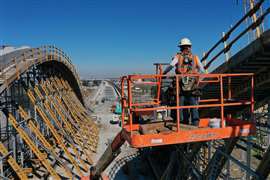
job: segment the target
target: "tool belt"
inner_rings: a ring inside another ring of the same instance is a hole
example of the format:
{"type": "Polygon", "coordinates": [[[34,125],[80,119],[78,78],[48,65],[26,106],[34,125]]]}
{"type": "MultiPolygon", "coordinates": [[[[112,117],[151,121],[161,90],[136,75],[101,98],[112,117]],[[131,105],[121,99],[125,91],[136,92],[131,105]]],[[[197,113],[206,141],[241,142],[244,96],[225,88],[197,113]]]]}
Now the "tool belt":
{"type": "Polygon", "coordinates": [[[181,89],[180,94],[187,95],[197,96],[201,96],[202,94],[201,90],[202,89],[198,88],[198,78],[196,77],[185,76],[180,79],[180,87],[181,89]]]}

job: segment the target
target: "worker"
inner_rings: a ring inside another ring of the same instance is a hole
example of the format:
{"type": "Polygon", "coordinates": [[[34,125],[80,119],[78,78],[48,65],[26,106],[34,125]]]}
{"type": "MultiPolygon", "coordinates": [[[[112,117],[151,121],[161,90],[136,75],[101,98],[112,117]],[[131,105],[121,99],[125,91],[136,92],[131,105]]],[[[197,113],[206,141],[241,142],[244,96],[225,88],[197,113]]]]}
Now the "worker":
{"type": "MultiPolygon", "coordinates": [[[[191,41],[187,38],[183,38],[179,43],[178,47],[180,48],[180,52],[175,55],[171,62],[169,66],[167,66],[163,73],[163,75],[165,75],[175,67],[175,73],[178,74],[192,74],[205,73],[205,71],[197,56],[192,54],[191,49],[192,45],[191,41]]],[[[198,97],[199,97],[201,93],[198,89],[198,77],[186,76],[180,78],[180,106],[191,105],[198,105],[198,97]]],[[[181,121],[188,124],[190,115],[189,111],[191,111],[191,118],[192,124],[197,126],[199,122],[199,113],[197,108],[190,108],[190,110],[186,109],[180,109],[180,117],[181,121]]]]}

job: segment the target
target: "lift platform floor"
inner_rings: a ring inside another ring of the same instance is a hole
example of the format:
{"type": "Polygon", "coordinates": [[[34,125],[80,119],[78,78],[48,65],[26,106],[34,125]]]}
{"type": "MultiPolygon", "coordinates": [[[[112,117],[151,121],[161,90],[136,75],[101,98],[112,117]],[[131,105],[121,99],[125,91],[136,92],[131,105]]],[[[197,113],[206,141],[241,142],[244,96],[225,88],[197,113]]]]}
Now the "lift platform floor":
{"type": "MultiPolygon", "coordinates": [[[[139,130],[140,134],[157,134],[161,133],[162,134],[166,134],[172,132],[176,132],[177,128],[176,123],[172,122],[154,122],[156,123],[147,124],[143,124],[138,127],[140,127],[139,130]]],[[[198,127],[191,125],[185,124],[181,124],[180,129],[181,130],[190,130],[195,129],[198,127]]]]}
{"type": "Polygon", "coordinates": [[[203,126],[200,121],[199,126],[195,126],[186,124],[179,124],[179,132],[177,129],[177,124],[171,121],[156,121],[145,124],[132,124],[132,132],[129,125],[124,126],[123,131],[123,137],[129,142],[132,147],[138,148],[156,146],[185,143],[196,142],[208,141],[213,140],[230,138],[242,136],[246,136],[253,135],[256,131],[254,123],[235,119],[231,121],[229,120],[226,121],[226,126],[218,128],[212,128],[205,126],[203,126]]]}

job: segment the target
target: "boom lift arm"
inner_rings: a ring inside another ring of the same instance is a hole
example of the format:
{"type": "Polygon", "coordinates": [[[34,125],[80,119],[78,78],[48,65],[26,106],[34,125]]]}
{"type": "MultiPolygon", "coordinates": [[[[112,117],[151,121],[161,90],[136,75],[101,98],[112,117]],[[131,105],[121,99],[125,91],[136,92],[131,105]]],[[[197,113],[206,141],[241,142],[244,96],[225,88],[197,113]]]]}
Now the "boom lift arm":
{"type": "Polygon", "coordinates": [[[123,130],[119,132],[111,143],[107,148],[94,167],[91,168],[91,170],[90,179],[93,180],[98,179],[102,174],[102,173],[116,157],[120,154],[121,150],[120,149],[121,147],[124,143],[126,141],[123,136],[123,130]]]}

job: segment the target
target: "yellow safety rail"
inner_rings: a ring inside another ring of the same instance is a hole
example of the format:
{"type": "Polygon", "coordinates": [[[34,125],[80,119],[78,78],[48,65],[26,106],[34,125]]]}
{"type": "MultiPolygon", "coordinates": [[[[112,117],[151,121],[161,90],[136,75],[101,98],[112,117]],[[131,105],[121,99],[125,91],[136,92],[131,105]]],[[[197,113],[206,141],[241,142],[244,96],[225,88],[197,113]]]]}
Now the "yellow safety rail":
{"type": "MultiPolygon", "coordinates": [[[[81,177],[82,175],[82,173],[77,163],[73,157],[68,150],[63,141],[63,137],[57,133],[57,131],[51,123],[45,112],[39,107],[41,106],[36,105],[36,100],[34,96],[32,91],[30,90],[27,91],[28,96],[30,99],[33,105],[36,106],[36,109],[38,113],[45,123],[51,132],[53,136],[57,142],[58,144],[63,150],[67,156],[68,158],[74,166],[77,171],[78,172],[81,177]]],[[[83,169],[86,171],[88,171],[88,169],[83,169]]]]}
{"type": "MultiPolygon", "coordinates": [[[[36,136],[43,145],[45,147],[52,153],[52,156],[57,157],[59,157],[58,156],[53,147],[47,140],[40,131],[39,129],[34,123],[31,118],[28,117],[28,115],[24,109],[20,106],[18,111],[20,115],[27,123],[29,128],[36,136]]],[[[65,164],[62,164],[62,166],[65,170],[65,171],[68,176],[68,177],[72,179],[72,174],[68,168],[67,168],[65,164]]]]}
{"type": "Polygon", "coordinates": [[[69,112],[70,113],[72,117],[72,121],[75,120],[76,122],[80,127],[80,131],[78,133],[81,135],[78,135],[76,139],[85,144],[86,141],[89,141],[86,143],[90,146],[89,150],[90,149],[94,152],[96,151],[98,139],[98,132],[97,128],[93,122],[85,120],[87,118],[82,117],[76,110],[77,108],[72,106],[75,103],[70,104],[66,103],[60,99],[64,97],[63,93],[64,94],[68,94],[67,93],[61,86],[61,83],[57,83],[55,79],[56,78],[50,78],[50,81],[47,81],[46,86],[47,88],[48,86],[49,91],[54,91],[51,93],[53,94],[57,104],[60,105],[65,112],[69,112]],[[60,90],[63,91],[61,98],[54,93],[53,92],[59,92],[60,90]],[[94,130],[90,130],[94,128],[92,127],[95,127],[94,130]],[[61,103],[63,102],[64,104],[61,103]]]}
{"type": "MultiPolygon", "coordinates": [[[[91,149],[91,147],[87,146],[86,146],[87,144],[84,145],[84,144],[85,143],[80,140],[81,136],[82,135],[75,134],[75,132],[71,127],[71,126],[67,120],[66,119],[62,112],[59,108],[59,105],[55,105],[54,100],[50,97],[49,96],[47,97],[48,99],[56,110],[56,111],[60,117],[63,121],[66,126],[65,127],[73,138],[74,138],[75,143],[79,145],[79,146],[83,148],[83,152],[87,155],[87,159],[92,165],[93,163],[93,162],[91,158],[90,159],[90,154],[86,152],[87,149],[91,149]]],[[[45,107],[48,109],[50,109],[50,107],[45,107]]],[[[55,115],[51,115],[54,116],[56,119],[55,115]]],[[[74,144],[73,147],[75,150],[74,144]]]]}
{"type": "Polygon", "coordinates": [[[53,177],[55,179],[61,179],[60,177],[53,168],[50,164],[48,160],[47,159],[47,155],[46,153],[42,153],[35,144],[25,131],[19,126],[14,116],[10,113],[8,119],[11,124],[16,130],[20,136],[30,148],[40,161],[48,171],[53,177]]]}
{"type": "MultiPolygon", "coordinates": [[[[44,105],[46,109],[49,113],[49,114],[52,118],[59,128],[61,130],[63,130],[63,128],[61,128],[61,125],[57,119],[56,115],[55,114],[52,110],[47,102],[44,102],[44,105]]],[[[70,148],[72,149],[80,163],[86,171],[88,170],[87,166],[80,157],[78,151],[74,145],[72,144],[74,143],[69,143],[70,148]]]]}
{"type": "Polygon", "coordinates": [[[55,100],[56,99],[58,104],[62,104],[63,102],[63,107],[65,110],[66,111],[70,113],[72,117],[80,127],[80,129],[79,134],[83,136],[77,136],[77,139],[83,143],[85,144],[86,143],[90,146],[89,149],[94,152],[95,152],[97,147],[98,141],[98,129],[93,121],[88,121],[87,118],[83,117],[77,110],[78,108],[73,105],[78,103],[74,102],[71,102],[66,99],[71,99],[69,96],[69,92],[63,89],[63,87],[58,87],[62,85],[61,84],[59,81],[59,83],[54,79],[58,79],[56,78],[50,78],[51,80],[50,86],[54,86],[55,89],[61,89],[63,92],[61,97],[55,96],[55,100]]]}
{"type": "Polygon", "coordinates": [[[49,102],[51,103],[53,107],[56,111],[57,113],[60,117],[64,123],[65,124],[65,128],[67,129],[70,134],[74,135],[77,129],[75,128],[77,127],[72,127],[72,126],[66,118],[62,111],[60,109],[59,105],[56,105],[54,100],[49,94],[44,84],[42,85],[41,86],[42,90],[44,91],[47,97],[49,102]]]}
{"type": "MultiPolygon", "coordinates": [[[[94,153],[96,150],[98,139],[98,132],[93,123],[87,122],[88,121],[83,122],[83,117],[79,116],[78,113],[78,112],[71,110],[74,109],[75,111],[75,107],[72,107],[72,105],[66,102],[68,101],[63,97],[62,97],[64,101],[63,101],[67,106],[68,104],[70,105],[69,110],[71,113],[71,114],[76,120],[80,125],[81,126],[80,131],[81,135],[82,134],[86,137],[88,137],[88,141],[91,146],[91,149],[94,153]]],[[[59,99],[58,102],[60,101],[59,99]]]]}
{"type": "MultiPolygon", "coordinates": [[[[92,165],[93,163],[93,162],[91,158],[89,153],[87,153],[87,150],[90,149],[91,151],[95,151],[97,149],[93,148],[97,146],[97,142],[92,140],[92,138],[88,138],[88,136],[87,135],[84,139],[83,137],[83,133],[81,133],[81,129],[83,128],[78,128],[80,129],[78,132],[78,129],[76,135],[74,131],[71,127],[70,123],[69,123],[60,109],[64,109],[64,111],[66,111],[63,106],[65,106],[59,101],[55,101],[52,97],[48,96],[49,93],[46,88],[44,84],[42,87],[42,88],[46,94],[46,95],[48,99],[56,110],[58,114],[59,114],[61,118],[67,126],[68,128],[66,129],[70,129],[70,132],[72,132],[72,135],[74,138],[75,143],[80,145],[83,149],[83,152],[87,155],[87,159],[92,165]],[[89,141],[89,143],[85,143],[88,141],[89,141]]],[[[72,118],[71,120],[70,118],[71,122],[73,122],[72,118]]],[[[54,97],[57,98],[59,97],[54,97]]]]}
{"type": "Polygon", "coordinates": [[[3,157],[4,156],[8,156],[7,159],[8,157],[7,161],[11,167],[18,176],[19,178],[23,180],[27,180],[28,179],[27,174],[28,174],[33,171],[32,170],[31,168],[26,168],[24,169],[19,166],[15,160],[9,153],[8,151],[2,143],[0,141],[0,151],[3,157]]]}
{"type": "MultiPolygon", "coordinates": [[[[82,128],[88,131],[88,135],[90,135],[94,137],[90,139],[96,141],[97,141],[98,135],[98,128],[94,122],[90,119],[89,118],[85,112],[82,112],[86,110],[81,110],[81,112],[78,111],[81,109],[81,108],[76,105],[80,104],[82,103],[75,103],[77,102],[73,99],[78,99],[76,98],[72,98],[71,94],[69,92],[71,91],[63,93],[63,94],[67,94],[61,97],[65,105],[69,110],[69,111],[73,117],[77,122],[78,123],[83,123],[84,126],[82,128]]],[[[53,84],[56,88],[61,84],[56,81],[55,80],[53,84]]],[[[58,99],[60,99],[57,101],[62,102],[59,97],[58,99]]],[[[57,89],[61,89],[63,87],[61,87],[57,89]]]]}

